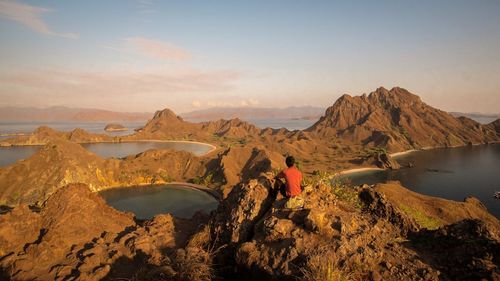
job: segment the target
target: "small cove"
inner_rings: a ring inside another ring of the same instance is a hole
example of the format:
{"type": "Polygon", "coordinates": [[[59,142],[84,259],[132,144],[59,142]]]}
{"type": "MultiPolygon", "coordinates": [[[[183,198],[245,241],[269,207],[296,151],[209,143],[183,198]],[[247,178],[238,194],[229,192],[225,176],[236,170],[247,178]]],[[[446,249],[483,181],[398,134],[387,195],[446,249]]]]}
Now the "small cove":
{"type": "Polygon", "coordinates": [[[186,185],[178,184],[166,184],[166,185],[131,187],[115,188],[98,192],[106,201],[110,205],[119,210],[132,212],[140,219],[148,219],[158,214],[169,213],[177,217],[184,218],[190,218],[198,211],[203,211],[208,213],[217,207],[218,201],[212,196],[205,192],[186,185]]]}

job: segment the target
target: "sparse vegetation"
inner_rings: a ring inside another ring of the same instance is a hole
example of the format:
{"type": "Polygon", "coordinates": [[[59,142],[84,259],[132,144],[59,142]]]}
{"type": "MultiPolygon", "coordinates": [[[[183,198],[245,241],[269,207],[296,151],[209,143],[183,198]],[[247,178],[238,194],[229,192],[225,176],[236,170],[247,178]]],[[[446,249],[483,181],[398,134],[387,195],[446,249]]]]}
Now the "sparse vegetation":
{"type": "Polygon", "coordinates": [[[383,147],[369,147],[371,148],[366,148],[364,151],[365,157],[372,157],[383,154],[387,154],[387,148],[383,147]]]}
{"type": "Polygon", "coordinates": [[[314,175],[311,177],[304,177],[302,185],[313,185],[311,186],[325,185],[330,187],[333,194],[340,200],[344,201],[348,203],[357,209],[361,209],[361,202],[359,201],[358,192],[354,188],[350,186],[347,180],[340,177],[336,175],[321,171],[314,171],[314,175]]]}
{"type": "Polygon", "coordinates": [[[199,176],[195,177],[192,181],[192,183],[199,185],[207,186],[212,183],[213,177],[213,173],[209,172],[204,176],[199,176]]]}
{"type": "Polygon", "coordinates": [[[410,216],[415,219],[415,221],[421,226],[419,227],[430,229],[428,230],[433,230],[438,228],[442,225],[439,221],[432,217],[426,215],[420,211],[407,205],[401,204],[400,207],[404,212],[410,216]]]}
{"type": "Polygon", "coordinates": [[[332,254],[332,252],[327,249],[319,249],[314,252],[308,256],[307,262],[305,267],[301,270],[303,275],[301,280],[308,281],[345,281],[352,280],[350,274],[345,271],[338,263],[339,259],[332,254]]]}

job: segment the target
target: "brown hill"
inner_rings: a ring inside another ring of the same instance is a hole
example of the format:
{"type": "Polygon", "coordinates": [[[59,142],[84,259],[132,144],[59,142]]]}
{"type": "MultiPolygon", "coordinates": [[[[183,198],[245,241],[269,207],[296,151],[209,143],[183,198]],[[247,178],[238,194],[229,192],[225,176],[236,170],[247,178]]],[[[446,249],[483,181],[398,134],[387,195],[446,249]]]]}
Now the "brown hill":
{"type": "Polygon", "coordinates": [[[486,127],[490,130],[496,132],[497,139],[498,138],[500,138],[500,119],[498,119],[490,123],[485,126],[486,127]]]}
{"type": "Polygon", "coordinates": [[[153,118],[147,122],[147,124],[136,133],[131,139],[149,139],[154,138],[184,140],[213,140],[214,137],[241,138],[260,133],[260,129],[249,123],[239,119],[223,120],[223,119],[215,121],[200,123],[192,123],[184,120],[169,109],[165,109],[156,112],[153,118]]]}
{"type": "Polygon", "coordinates": [[[43,145],[53,140],[58,140],[58,139],[71,141],[77,143],[111,142],[120,140],[118,138],[103,134],[98,134],[90,133],[82,129],[77,128],[69,132],[64,132],[58,131],[46,126],[39,126],[33,133],[29,135],[18,136],[13,138],[6,139],[1,142],[1,146],[18,145],[43,145]]]}
{"type": "Polygon", "coordinates": [[[261,147],[234,147],[223,149],[217,154],[213,153],[200,157],[184,151],[160,150],[150,150],[121,159],[104,159],[88,151],[79,144],[62,139],[55,138],[31,157],[4,168],[0,168],[0,205],[7,205],[11,206],[21,203],[36,204],[40,205],[52,194],[63,186],[72,183],[86,183],[92,191],[98,191],[112,187],[160,184],[171,182],[193,182],[208,186],[223,194],[227,194],[233,186],[247,179],[258,176],[263,170],[278,169],[284,164],[283,155],[267,151],[261,147]]]}
{"type": "Polygon", "coordinates": [[[416,148],[464,145],[470,143],[482,143],[497,140],[492,134],[491,130],[487,127],[466,117],[456,118],[445,112],[432,107],[422,102],[420,98],[404,89],[397,87],[390,90],[379,88],[368,95],[356,96],[343,95],[330,107],[326,111],[325,115],[316,123],[306,130],[324,138],[333,137],[340,138],[348,142],[366,146],[385,147],[391,151],[399,151],[416,148]]]}

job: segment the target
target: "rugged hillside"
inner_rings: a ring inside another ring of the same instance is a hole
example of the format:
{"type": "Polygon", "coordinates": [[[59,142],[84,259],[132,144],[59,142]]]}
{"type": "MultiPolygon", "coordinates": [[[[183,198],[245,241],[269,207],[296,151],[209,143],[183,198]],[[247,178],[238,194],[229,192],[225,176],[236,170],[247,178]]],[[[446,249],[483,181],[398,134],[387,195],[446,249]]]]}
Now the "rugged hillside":
{"type": "Polygon", "coordinates": [[[380,88],[368,95],[357,96],[353,97],[345,95],[338,99],[314,125],[306,130],[313,133],[322,138],[332,137],[341,139],[347,142],[366,146],[385,147],[391,151],[399,151],[416,148],[464,145],[470,143],[481,143],[498,140],[487,126],[483,126],[479,123],[465,117],[456,118],[445,112],[434,108],[422,102],[420,98],[404,89],[396,87],[390,90],[380,88]]]}
{"type": "Polygon", "coordinates": [[[487,128],[492,131],[496,132],[497,137],[500,138],[500,119],[498,119],[486,125],[487,128]]]}
{"type": "Polygon", "coordinates": [[[187,140],[217,140],[213,138],[243,138],[260,133],[260,129],[249,123],[239,119],[223,120],[223,119],[215,121],[200,123],[192,123],[184,120],[169,109],[166,109],[156,112],[153,118],[133,136],[129,139],[164,139],[187,140]]]}
{"type": "Polygon", "coordinates": [[[277,153],[270,152],[261,147],[234,147],[221,149],[219,153],[198,157],[189,152],[166,150],[149,150],[139,154],[129,156],[123,159],[104,159],[90,152],[77,143],[55,138],[31,157],[4,168],[0,168],[0,205],[14,205],[19,203],[40,204],[53,193],[65,185],[72,183],[86,183],[92,191],[97,191],[113,187],[188,181],[201,183],[212,188],[223,195],[228,193],[234,185],[248,179],[259,175],[263,170],[280,169],[284,164],[283,156],[277,153]]]}
{"type": "MultiPolygon", "coordinates": [[[[235,187],[209,219],[200,213],[190,220],[176,219],[169,215],[159,215],[142,223],[135,222],[131,214],[117,211],[106,205],[103,199],[82,184],[65,186],[52,195],[39,210],[32,210],[26,205],[19,205],[0,217],[0,278],[19,280],[236,280],[353,280],[497,280],[500,276],[497,253],[500,249],[499,222],[492,217],[488,222],[477,218],[492,216],[479,209],[471,213],[457,211],[453,201],[439,201],[435,207],[440,209],[440,215],[454,214],[456,222],[440,222],[429,229],[423,227],[419,222],[420,215],[392,203],[393,197],[369,186],[359,190],[320,184],[307,187],[304,194],[304,208],[295,210],[282,207],[286,201],[273,190],[273,180],[268,171],[235,187]]],[[[405,196],[409,191],[398,186],[398,196],[405,196]]],[[[461,208],[466,210],[477,203],[465,202],[461,208]]],[[[437,220],[436,216],[429,216],[426,220],[437,220]]]]}
{"type": "MultiPolygon", "coordinates": [[[[474,208],[474,212],[457,212],[455,204],[461,204],[447,200],[440,201],[434,206],[442,212],[437,215],[424,217],[428,220],[438,222],[428,230],[420,222],[422,215],[391,203],[392,198],[369,187],[358,191],[344,187],[324,185],[313,185],[305,189],[304,208],[295,210],[284,208],[285,199],[273,192],[273,180],[265,175],[234,188],[212,217],[210,224],[212,236],[218,237],[216,244],[227,249],[215,260],[229,268],[228,262],[238,270],[226,272],[228,280],[246,276],[247,280],[294,280],[298,277],[308,280],[426,280],[496,279],[500,273],[494,252],[500,248],[500,223],[484,209],[476,209],[475,203],[463,203],[462,209],[474,208]],[[444,223],[437,220],[439,216],[455,216],[456,220],[444,223]],[[487,221],[477,219],[488,217],[487,221]]],[[[399,186],[399,196],[405,196],[409,191],[399,186]]],[[[437,199],[428,196],[427,200],[437,199]]]]}
{"type": "Polygon", "coordinates": [[[10,166],[0,169],[0,205],[11,205],[19,203],[41,203],[51,194],[61,187],[71,183],[85,183],[94,191],[117,186],[127,186],[185,180],[191,179],[200,173],[204,173],[204,158],[199,158],[188,152],[164,150],[152,150],[124,159],[104,159],[90,152],[78,144],[60,139],[55,139],[47,144],[35,154],[29,158],[18,162],[10,166]]]}
{"type": "MultiPolygon", "coordinates": [[[[66,186],[50,197],[39,212],[32,211],[25,205],[18,206],[8,214],[0,216],[0,279],[27,280],[100,280],[105,277],[109,280],[118,280],[131,278],[142,270],[146,270],[143,274],[155,274],[161,266],[166,267],[165,259],[176,249],[184,246],[188,237],[196,230],[197,220],[187,221],[176,219],[167,214],[158,216],[142,225],[138,225],[134,220],[132,214],[120,212],[107,205],[104,200],[81,184],[66,186]]],[[[172,265],[181,260],[172,258],[172,265]]]]}

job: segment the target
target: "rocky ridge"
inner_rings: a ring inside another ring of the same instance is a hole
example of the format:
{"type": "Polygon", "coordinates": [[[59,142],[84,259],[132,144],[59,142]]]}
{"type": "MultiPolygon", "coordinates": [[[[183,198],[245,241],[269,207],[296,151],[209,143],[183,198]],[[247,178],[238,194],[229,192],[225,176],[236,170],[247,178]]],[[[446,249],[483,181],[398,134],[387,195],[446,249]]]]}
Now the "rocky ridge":
{"type": "Polygon", "coordinates": [[[334,105],[328,108],[324,116],[310,128],[306,130],[322,137],[337,137],[353,143],[360,143],[366,146],[379,147],[385,147],[392,152],[429,147],[445,147],[465,145],[469,143],[477,144],[492,141],[498,141],[498,134],[490,128],[468,118],[464,117],[457,118],[448,113],[432,107],[426,104],[416,95],[412,94],[403,88],[396,87],[390,90],[379,88],[368,95],[354,96],[344,95],[337,100],[334,105]]]}

